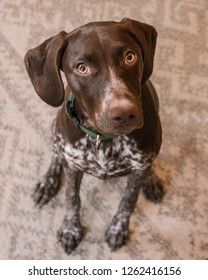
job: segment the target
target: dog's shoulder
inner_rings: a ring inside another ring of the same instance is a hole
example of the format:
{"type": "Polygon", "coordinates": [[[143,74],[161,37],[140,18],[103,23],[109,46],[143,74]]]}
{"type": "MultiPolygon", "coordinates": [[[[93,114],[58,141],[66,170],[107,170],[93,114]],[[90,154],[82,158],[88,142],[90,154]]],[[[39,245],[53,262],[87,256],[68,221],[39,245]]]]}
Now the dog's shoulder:
{"type": "Polygon", "coordinates": [[[142,84],[142,105],[143,111],[144,123],[143,127],[132,132],[133,137],[137,143],[139,149],[145,152],[146,153],[153,153],[157,155],[159,152],[161,146],[162,140],[162,131],[160,119],[159,114],[159,103],[158,99],[157,94],[151,82],[148,80],[146,83],[142,84]]]}

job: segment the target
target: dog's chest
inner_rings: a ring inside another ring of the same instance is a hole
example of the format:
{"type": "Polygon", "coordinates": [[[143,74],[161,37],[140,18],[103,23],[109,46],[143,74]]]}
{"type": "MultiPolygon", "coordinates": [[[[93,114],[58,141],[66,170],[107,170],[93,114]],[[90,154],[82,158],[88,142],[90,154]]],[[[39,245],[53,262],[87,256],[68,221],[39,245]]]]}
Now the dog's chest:
{"type": "Polygon", "coordinates": [[[70,168],[77,169],[95,176],[99,178],[107,178],[111,177],[124,175],[136,170],[141,171],[147,168],[151,163],[153,158],[150,155],[144,154],[140,151],[138,149],[135,141],[123,135],[109,141],[102,141],[98,149],[96,149],[95,145],[90,145],[86,137],[81,139],[73,144],[66,141],[62,147],[62,153],[70,168]]]}

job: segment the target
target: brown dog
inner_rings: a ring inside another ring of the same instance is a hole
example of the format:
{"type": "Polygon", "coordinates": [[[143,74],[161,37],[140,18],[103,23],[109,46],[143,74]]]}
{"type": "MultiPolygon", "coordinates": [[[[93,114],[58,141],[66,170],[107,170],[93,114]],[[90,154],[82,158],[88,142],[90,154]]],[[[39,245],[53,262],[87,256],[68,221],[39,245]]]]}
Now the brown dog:
{"type": "Polygon", "coordinates": [[[85,25],[69,33],[62,32],[47,40],[37,47],[27,52],[25,59],[26,67],[34,87],[40,97],[51,106],[61,106],[53,128],[53,155],[52,162],[47,173],[37,185],[34,196],[35,202],[42,206],[56,194],[60,185],[60,175],[63,168],[67,179],[67,201],[68,209],[67,214],[58,233],[58,238],[62,246],[68,254],[74,250],[83,237],[83,228],[80,222],[80,204],[79,189],[84,171],[102,179],[129,174],[127,186],[118,210],[106,232],[105,238],[109,246],[114,250],[125,244],[128,237],[128,228],[130,216],[135,207],[140,189],[142,189],[146,197],[155,202],[160,202],[163,195],[163,189],[159,179],[151,172],[151,166],[159,151],[161,143],[161,127],[158,112],[158,100],[155,90],[148,79],[152,72],[157,33],[152,26],[129,19],[124,19],[120,22],[98,22],[85,25]],[[65,93],[60,71],[64,71],[69,87],[65,93]]]}

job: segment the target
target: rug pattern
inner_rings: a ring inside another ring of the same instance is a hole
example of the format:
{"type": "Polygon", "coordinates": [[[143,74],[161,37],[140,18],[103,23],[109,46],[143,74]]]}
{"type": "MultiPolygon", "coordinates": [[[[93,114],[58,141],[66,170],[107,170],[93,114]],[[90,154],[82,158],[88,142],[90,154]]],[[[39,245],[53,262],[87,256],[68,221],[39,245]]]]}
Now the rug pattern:
{"type": "Polygon", "coordinates": [[[160,0],[156,1],[150,0],[131,1],[121,0],[99,2],[94,0],[86,1],[13,0],[9,1],[1,0],[0,5],[0,163],[0,259],[208,259],[208,253],[208,143],[207,139],[208,121],[208,2],[204,0],[160,0]],[[125,16],[154,25],[159,33],[155,60],[154,73],[151,78],[160,98],[160,112],[164,134],[161,152],[153,167],[164,183],[166,192],[163,203],[155,206],[140,196],[130,224],[131,235],[128,245],[112,253],[104,241],[104,233],[117,207],[125,187],[126,177],[103,182],[89,175],[84,176],[81,190],[82,204],[81,219],[88,232],[83,241],[72,255],[67,256],[57,243],[56,234],[65,213],[65,184],[55,198],[41,210],[34,206],[31,197],[35,184],[47,169],[51,154],[49,146],[50,140],[50,126],[57,110],[44,104],[35,93],[25,70],[23,58],[26,51],[62,30],[69,31],[90,21],[111,20],[119,21],[125,16]]]}

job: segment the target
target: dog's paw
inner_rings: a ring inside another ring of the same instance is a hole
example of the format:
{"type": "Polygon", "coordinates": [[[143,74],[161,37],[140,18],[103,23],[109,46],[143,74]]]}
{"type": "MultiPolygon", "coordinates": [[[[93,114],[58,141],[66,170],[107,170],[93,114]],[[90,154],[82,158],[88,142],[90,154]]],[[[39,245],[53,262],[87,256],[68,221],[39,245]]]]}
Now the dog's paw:
{"type": "Polygon", "coordinates": [[[146,180],[145,180],[143,185],[142,188],[144,194],[147,199],[154,202],[155,203],[160,203],[162,200],[164,196],[165,192],[164,193],[164,188],[161,181],[160,180],[157,176],[153,175],[146,180]]]}
{"type": "Polygon", "coordinates": [[[54,197],[57,193],[60,187],[60,178],[56,176],[52,176],[46,175],[48,176],[43,177],[41,181],[37,183],[33,196],[33,201],[34,199],[35,204],[41,207],[54,197]]]}
{"type": "Polygon", "coordinates": [[[127,243],[128,239],[128,231],[129,233],[128,227],[128,223],[123,223],[118,219],[114,218],[112,222],[107,230],[105,234],[105,240],[111,249],[112,251],[116,250],[120,248],[127,243]]]}
{"type": "Polygon", "coordinates": [[[67,219],[65,219],[62,226],[58,232],[57,236],[58,240],[65,252],[65,253],[70,254],[72,253],[79,244],[83,237],[83,229],[79,221],[73,222],[75,221],[67,221],[67,219]]]}

